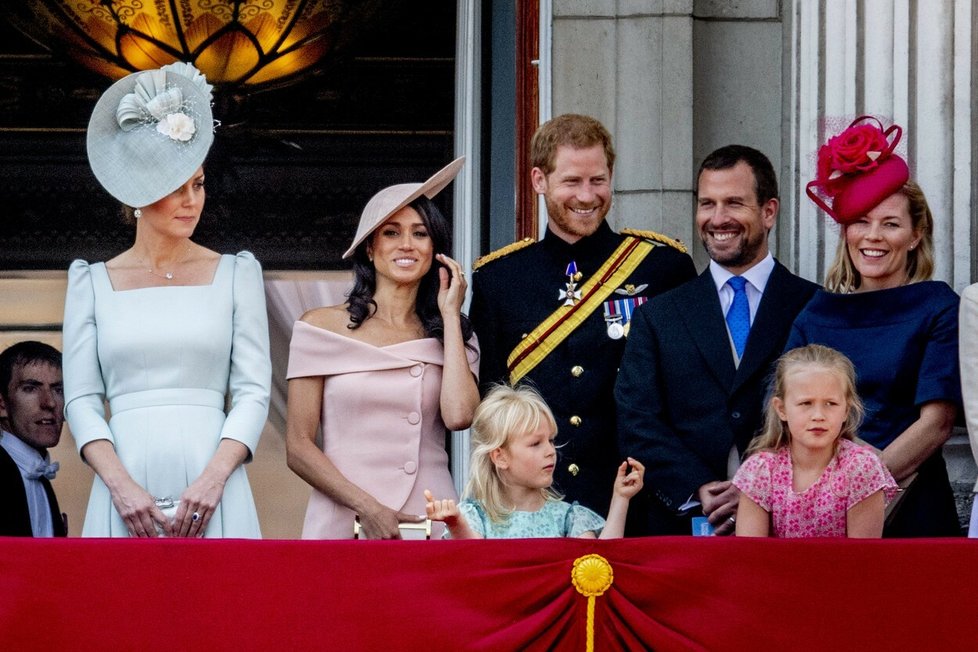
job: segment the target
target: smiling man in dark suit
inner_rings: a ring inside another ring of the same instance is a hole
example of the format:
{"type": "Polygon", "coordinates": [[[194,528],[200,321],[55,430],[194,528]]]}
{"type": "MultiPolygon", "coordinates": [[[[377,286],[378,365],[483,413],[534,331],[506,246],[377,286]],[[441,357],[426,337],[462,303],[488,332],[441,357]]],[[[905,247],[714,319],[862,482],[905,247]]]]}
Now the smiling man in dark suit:
{"type": "Polygon", "coordinates": [[[33,341],[19,342],[0,353],[0,491],[0,536],[23,536],[46,537],[66,535],[65,521],[50,483],[58,469],[58,463],[51,463],[48,449],[58,444],[62,432],[64,401],[60,352],[48,345],[33,341]]]}
{"type": "Polygon", "coordinates": [[[761,152],[746,146],[730,145],[712,152],[704,161],[698,174],[696,222],[701,240],[711,259],[709,267],[697,278],[642,305],[634,316],[615,391],[618,414],[620,452],[642,461],[647,468],[644,500],[633,501],[630,528],[632,534],[691,534],[691,516],[705,515],[718,534],[733,533],[739,492],[729,481],[742,453],[761,424],[763,398],[770,368],[781,352],[794,319],[818,287],[794,275],[772,257],[767,241],[779,208],[777,181],[770,161],[761,152]]]}

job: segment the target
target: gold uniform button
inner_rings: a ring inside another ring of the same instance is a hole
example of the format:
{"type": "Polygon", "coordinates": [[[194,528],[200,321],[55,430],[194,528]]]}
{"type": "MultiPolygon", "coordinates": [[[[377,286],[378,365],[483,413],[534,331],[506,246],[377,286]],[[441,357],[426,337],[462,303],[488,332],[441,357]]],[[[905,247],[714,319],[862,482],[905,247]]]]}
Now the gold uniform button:
{"type": "Polygon", "coordinates": [[[577,365],[571,368],[571,374],[575,377],[579,377],[583,374],[584,370],[582,366],[577,365]]]}
{"type": "Polygon", "coordinates": [[[579,416],[575,415],[570,417],[569,421],[571,425],[575,426],[580,426],[582,422],[582,420],[579,416]]]}
{"type": "Polygon", "coordinates": [[[568,471],[572,476],[576,476],[579,472],[580,470],[578,466],[578,465],[572,463],[568,467],[568,471]]]}

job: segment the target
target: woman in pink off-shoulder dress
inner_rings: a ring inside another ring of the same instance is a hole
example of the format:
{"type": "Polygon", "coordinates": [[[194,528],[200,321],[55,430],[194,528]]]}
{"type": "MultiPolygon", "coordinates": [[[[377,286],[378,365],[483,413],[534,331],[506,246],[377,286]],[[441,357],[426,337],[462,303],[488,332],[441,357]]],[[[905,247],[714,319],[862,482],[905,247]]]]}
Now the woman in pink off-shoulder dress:
{"type": "MultiPolygon", "coordinates": [[[[365,538],[400,539],[400,524],[424,520],[426,489],[455,497],[446,447],[446,429],[467,429],[479,399],[476,381],[478,350],[469,320],[460,312],[467,285],[460,265],[445,254],[451,242],[448,223],[430,200],[456,176],[464,160],[458,159],[422,183],[401,184],[382,189],[365,206],[354,241],[343,257],[353,256],[355,283],[346,304],[309,310],[295,325],[290,350],[287,449],[289,467],[313,487],[301,536],[311,539],[353,538],[355,516],[359,518],[365,538]],[[321,445],[316,440],[320,424],[323,430],[321,445]]],[[[436,524],[435,537],[441,534],[441,524],[436,524]]]]}

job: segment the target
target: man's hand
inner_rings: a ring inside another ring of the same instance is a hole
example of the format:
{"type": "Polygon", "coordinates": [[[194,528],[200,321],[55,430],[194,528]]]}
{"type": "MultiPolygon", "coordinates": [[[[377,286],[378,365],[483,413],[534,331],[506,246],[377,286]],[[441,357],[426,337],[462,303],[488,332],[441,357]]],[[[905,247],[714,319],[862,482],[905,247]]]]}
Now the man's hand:
{"type": "Polygon", "coordinates": [[[733,534],[735,529],[736,515],[740,492],[730,481],[718,481],[708,483],[700,487],[698,494],[704,513],[715,530],[715,534],[721,536],[733,534]]]}

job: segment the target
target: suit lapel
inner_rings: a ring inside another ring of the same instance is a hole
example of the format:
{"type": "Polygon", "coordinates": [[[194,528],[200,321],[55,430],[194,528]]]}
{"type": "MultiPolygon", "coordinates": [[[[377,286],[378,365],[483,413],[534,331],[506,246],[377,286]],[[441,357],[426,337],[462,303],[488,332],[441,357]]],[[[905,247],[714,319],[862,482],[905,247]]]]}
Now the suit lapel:
{"type": "Polygon", "coordinates": [[[756,373],[761,367],[765,367],[781,353],[780,349],[794,320],[797,311],[789,308],[799,301],[792,287],[792,275],[784,266],[777,262],[770,276],[755,317],[741,362],[736,371],[732,392],[756,373]]]}
{"type": "Polygon", "coordinates": [[[736,370],[726,325],[722,315],[719,298],[713,278],[708,269],[688,284],[689,291],[685,305],[678,305],[677,313],[681,315],[685,325],[711,371],[716,377],[722,387],[729,388],[733,382],[736,370]]]}
{"type": "Polygon", "coordinates": [[[50,481],[46,477],[42,477],[40,481],[44,489],[48,499],[52,519],[53,533],[54,537],[64,537],[67,535],[65,522],[50,481]]]}

